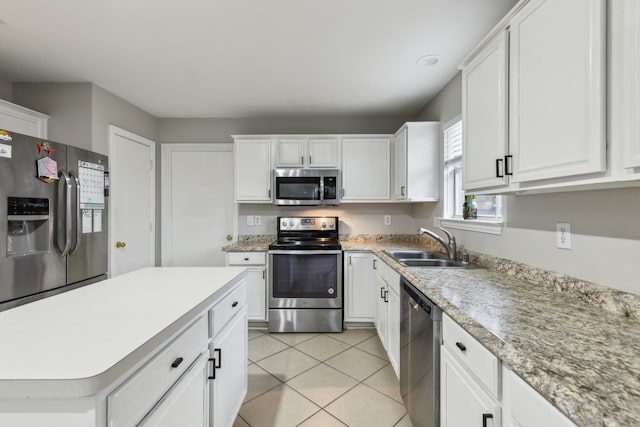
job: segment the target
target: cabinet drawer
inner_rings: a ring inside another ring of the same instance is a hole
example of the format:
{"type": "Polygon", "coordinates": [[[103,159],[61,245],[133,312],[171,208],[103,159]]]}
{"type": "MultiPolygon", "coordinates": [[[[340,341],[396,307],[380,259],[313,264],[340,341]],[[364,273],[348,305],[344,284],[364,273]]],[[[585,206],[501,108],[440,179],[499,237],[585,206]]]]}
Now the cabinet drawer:
{"type": "Polygon", "coordinates": [[[499,359],[494,355],[447,315],[443,315],[443,340],[444,344],[457,358],[487,389],[496,398],[498,398],[499,380],[499,359]]]}
{"type": "Polygon", "coordinates": [[[186,370],[207,346],[208,339],[207,321],[206,317],[202,316],[186,330],[155,356],[135,374],[108,396],[108,427],[127,426],[136,425],[186,370]]]}
{"type": "Polygon", "coordinates": [[[210,310],[209,318],[211,323],[210,325],[211,337],[214,337],[237,312],[246,305],[247,297],[247,289],[246,280],[243,280],[236,288],[231,291],[217,304],[210,310]]]}
{"type": "Polygon", "coordinates": [[[374,269],[376,274],[385,282],[387,281],[387,274],[388,268],[387,264],[378,257],[374,257],[374,264],[375,268],[374,269]]]}
{"type": "Polygon", "coordinates": [[[387,273],[387,279],[388,287],[397,294],[399,295],[400,293],[400,274],[394,270],[390,267],[389,266],[387,273]]]}
{"type": "Polygon", "coordinates": [[[228,265],[265,265],[265,252],[231,252],[227,254],[228,265]]]}

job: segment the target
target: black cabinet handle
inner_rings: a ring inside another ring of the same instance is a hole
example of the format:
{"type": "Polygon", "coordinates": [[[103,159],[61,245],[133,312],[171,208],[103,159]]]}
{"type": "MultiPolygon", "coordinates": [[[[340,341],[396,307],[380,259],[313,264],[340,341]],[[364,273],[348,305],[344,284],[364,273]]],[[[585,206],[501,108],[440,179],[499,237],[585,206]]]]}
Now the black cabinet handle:
{"type": "Polygon", "coordinates": [[[483,427],[487,427],[487,420],[489,419],[493,419],[493,415],[490,413],[486,413],[482,414],[483,423],[483,427]]]}
{"type": "Polygon", "coordinates": [[[213,362],[212,365],[212,375],[208,376],[208,379],[213,380],[215,380],[215,359],[213,358],[209,358],[208,360],[209,362],[213,362]]]}
{"type": "Polygon", "coordinates": [[[219,348],[215,349],[214,350],[214,354],[217,354],[215,367],[216,369],[220,369],[221,367],[221,349],[219,348]]]}
{"type": "Polygon", "coordinates": [[[503,161],[503,159],[496,159],[496,177],[501,178],[505,177],[504,176],[504,174],[501,174],[501,164],[503,161]]]}
{"type": "Polygon", "coordinates": [[[381,287],[380,290],[380,298],[383,299],[384,297],[384,287],[381,287]]]}
{"type": "Polygon", "coordinates": [[[374,259],[373,262],[373,268],[374,270],[377,269],[376,262],[378,260],[374,259]]]}
{"type": "Polygon", "coordinates": [[[505,168],[505,172],[504,174],[508,176],[512,176],[513,175],[512,168],[512,155],[506,155],[504,156],[505,168]]]}
{"type": "Polygon", "coordinates": [[[173,361],[171,365],[172,368],[176,368],[183,362],[183,358],[181,357],[179,357],[173,361]]]}
{"type": "Polygon", "coordinates": [[[466,346],[462,343],[460,342],[456,342],[456,346],[463,352],[467,351],[466,350],[466,346]]]}
{"type": "Polygon", "coordinates": [[[244,261],[249,261],[249,259],[250,258],[246,257],[245,256],[244,261]]]}
{"type": "Polygon", "coordinates": [[[238,301],[234,301],[232,304],[232,308],[234,308],[238,305],[238,301]]]}
{"type": "Polygon", "coordinates": [[[388,296],[388,291],[385,291],[384,294],[384,300],[387,304],[389,302],[387,298],[388,296]]]}

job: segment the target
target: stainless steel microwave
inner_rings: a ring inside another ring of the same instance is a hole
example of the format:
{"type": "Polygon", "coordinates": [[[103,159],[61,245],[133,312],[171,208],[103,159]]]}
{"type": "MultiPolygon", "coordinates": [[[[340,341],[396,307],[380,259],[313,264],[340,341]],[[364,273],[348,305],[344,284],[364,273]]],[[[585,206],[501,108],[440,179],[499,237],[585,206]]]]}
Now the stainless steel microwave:
{"type": "Polygon", "coordinates": [[[340,200],[341,182],[340,170],[336,169],[273,169],[274,205],[295,205],[304,206],[327,205],[338,205],[340,200]]]}

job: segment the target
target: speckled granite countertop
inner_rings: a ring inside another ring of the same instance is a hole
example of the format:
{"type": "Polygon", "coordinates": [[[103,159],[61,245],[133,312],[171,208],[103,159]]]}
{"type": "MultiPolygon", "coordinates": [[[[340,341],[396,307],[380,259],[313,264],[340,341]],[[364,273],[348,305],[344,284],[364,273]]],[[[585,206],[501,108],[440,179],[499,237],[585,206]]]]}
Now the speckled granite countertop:
{"type": "MultiPolygon", "coordinates": [[[[341,239],[343,251],[372,251],[403,276],[528,383],[580,426],[640,426],[640,297],[511,261],[470,252],[472,261],[485,265],[490,269],[459,269],[404,267],[385,254],[382,250],[415,248],[442,250],[433,240],[406,236],[398,238],[369,238],[365,236],[350,236],[349,240],[341,239]]],[[[273,235],[270,241],[251,239],[226,247],[225,251],[266,251],[273,235]]]]}
{"type": "MultiPolygon", "coordinates": [[[[381,251],[388,249],[418,247],[418,244],[401,244],[389,242],[343,242],[343,250],[370,250],[402,275],[528,383],[580,426],[640,426],[640,327],[635,296],[599,289],[597,285],[587,283],[586,288],[556,289],[551,285],[535,284],[523,279],[541,274],[535,269],[531,268],[509,273],[490,269],[457,269],[404,267],[381,251]],[[630,299],[629,304],[622,306],[615,298],[630,299]],[[593,301],[584,299],[599,294],[593,301]]],[[[553,280],[567,280],[561,274],[553,280]]],[[[493,263],[500,263],[500,259],[493,258],[493,263]]]]}

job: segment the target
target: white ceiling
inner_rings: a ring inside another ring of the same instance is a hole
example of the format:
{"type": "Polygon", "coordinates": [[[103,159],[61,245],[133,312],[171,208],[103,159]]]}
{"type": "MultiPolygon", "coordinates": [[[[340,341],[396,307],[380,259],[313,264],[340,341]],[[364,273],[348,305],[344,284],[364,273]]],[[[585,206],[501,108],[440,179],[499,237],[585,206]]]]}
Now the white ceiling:
{"type": "Polygon", "coordinates": [[[261,117],[311,115],[412,116],[434,96],[456,72],[456,67],[463,58],[514,4],[516,0],[102,0],[0,0],[0,74],[10,81],[35,82],[92,82],[158,117],[261,117]],[[426,54],[439,54],[442,60],[434,67],[418,67],[415,60],[426,54]]]}

